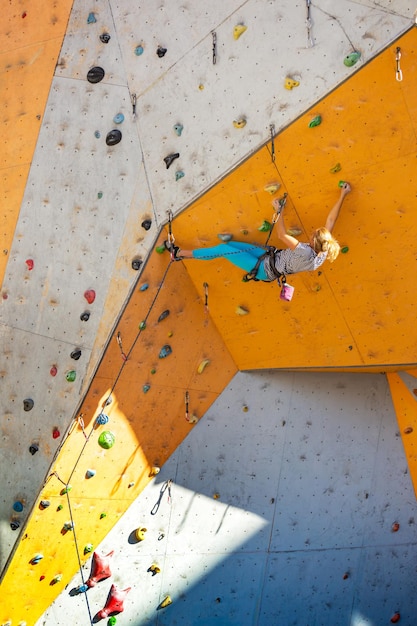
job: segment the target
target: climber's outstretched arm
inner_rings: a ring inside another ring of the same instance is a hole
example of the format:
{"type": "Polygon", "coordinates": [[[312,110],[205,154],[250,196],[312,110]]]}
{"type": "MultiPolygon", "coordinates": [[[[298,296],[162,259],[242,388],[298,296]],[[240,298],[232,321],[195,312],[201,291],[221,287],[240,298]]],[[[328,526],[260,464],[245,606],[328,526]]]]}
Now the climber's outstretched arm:
{"type": "Polygon", "coordinates": [[[332,232],[333,229],[340,212],[343,202],[345,197],[351,190],[349,183],[344,183],[341,189],[340,196],[338,200],[334,206],[329,213],[325,225],[326,229],[332,232]]]}

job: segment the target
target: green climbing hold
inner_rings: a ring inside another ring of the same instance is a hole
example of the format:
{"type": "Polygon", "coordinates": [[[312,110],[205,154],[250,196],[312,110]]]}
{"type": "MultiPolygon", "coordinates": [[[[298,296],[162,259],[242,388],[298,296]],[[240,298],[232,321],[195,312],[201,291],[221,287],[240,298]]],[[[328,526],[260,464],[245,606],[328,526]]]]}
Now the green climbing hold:
{"type": "Polygon", "coordinates": [[[185,175],[183,171],[177,171],[175,174],[175,180],[177,181],[184,177],[185,175]]]}
{"type": "Polygon", "coordinates": [[[140,322],[139,327],[140,330],[144,330],[146,327],[146,323],[147,322],[144,321],[140,322]]]}
{"type": "Polygon", "coordinates": [[[108,620],[108,626],[115,626],[115,625],[117,622],[117,620],[115,616],[110,616],[108,620]]]}
{"type": "Polygon", "coordinates": [[[100,514],[100,519],[105,519],[103,518],[107,517],[107,513],[103,512],[100,514]]]}
{"type": "Polygon", "coordinates": [[[353,51],[353,52],[349,54],[345,57],[344,62],[345,66],[350,67],[351,67],[356,64],[361,57],[361,53],[358,51],[353,51]]]}
{"type": "Polygon", "coordinates": [[[309,128],[313,128],[320,125],[322,121],[322,119],[320,115],[316,115],[309,123],[309,128]]]}
{"type": "Polygon", "coordinates": [[[343,187],[346,183],[346,181],[340,180],[338,183],[338,187],[340,188],[344,188],[343,187]]]}
{"type": "Polygon", "coordinates": [[[271,223],[266,220],[263,221],[262,225],[257,229],[261,232],[269,232],[271,229],[271,223]]]}
{"type": "Polygon", "coordinates": [[[85,555],[92,552],[93,550],[93,545],[91,542],[84,547],[84,555],[85,555]]]}
{"type": "Polygon", "coordinates": [[[155,250],[158,254],[163,254],[165,251],[166,250],[165,245],[160,245],[156,247],[155,250]]]}
{"type": "Polygon", "coordinates": [[[150,389],[150,385],[148,384],[144,384],[142,388],[143,389],[143,393],[147,393],[150,389]]]}
{"type": "Polygon", "coordinates": [[[102,192],[98,192],[97,197],[99,199],[101,199],[103,197],[103,193],[102,192]]]}
{"type": "Polygon", "coordinates": [[[72,488],[71,485],[68,485],[62,489],[60,493],[60,495],[64,495],[68,493],[72,488]]]}
{"type": "Polygon", "coordinates": [[[69,382],[74,382],[76,379],[76,374],[75,370],[71,370],[67,372],[66,376],[66,380],[69,382]]]}
{"type": "Polygon", "coordinates": [[[110,431],[103,431],[105,432],[101,433],[98,439],[98,442],[101,447],[105,449],[109,449],[114,445],[115,441],[115,435],[110,431]]]}
{"type": "Polygon", "coordinates": [[[341,248],[341,253],[345,254],[349,251],[349,247],[347,246],[345,246],[341,248]]]}

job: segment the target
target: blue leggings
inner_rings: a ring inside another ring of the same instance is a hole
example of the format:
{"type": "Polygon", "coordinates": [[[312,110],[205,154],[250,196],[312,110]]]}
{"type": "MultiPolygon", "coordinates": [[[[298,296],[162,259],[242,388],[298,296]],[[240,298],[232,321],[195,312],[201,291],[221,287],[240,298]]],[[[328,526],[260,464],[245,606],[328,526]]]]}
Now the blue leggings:
{"type": "MultiPolygon", "coordinates": [[[[210,248],[202,248],[193,250],[193,258],[203,260],[209,260],[217,258],[225,258],[233,264],[248,273],[254,268],[259,257],[265,253],[265,249],[256,245],[243,242],[234,241],[230,241],[210,248]]],[[[263,263],[261,262],[256,275],[259,280],[269,280],[266,274],[263,263]]]]}

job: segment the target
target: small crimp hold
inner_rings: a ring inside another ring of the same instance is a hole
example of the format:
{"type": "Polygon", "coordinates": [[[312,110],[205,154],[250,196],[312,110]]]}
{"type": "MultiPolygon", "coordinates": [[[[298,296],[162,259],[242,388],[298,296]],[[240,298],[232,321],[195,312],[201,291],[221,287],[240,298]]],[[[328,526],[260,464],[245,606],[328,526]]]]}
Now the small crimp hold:
{"type": "Polygon", "coordinates": [[[183,129],[183,125],[179,123],[176,123],[173,128],[175,133],[177,136],[181,136],[183,129]]]}
{"type": "Polygon", "coordinates": [[[269,184],[264,187],[264,191],[272,195],[276,193],[280,188],[281,187],[280,183],[272,183],[270,184],[269,184]]]}
{"type": "Polygon", "coordinates": [[[160,45],[157,49],[156,53],[159,58],[160,58],[164,57],[167,51],[167,49],[161,46],[160,45]]]}
{"type": "Polygon", "coordinates": [[[320,115],[316,115],[318,116],[313,117],[309,123],[309,128],[313,128],[320,125],[322,121],[322,117],[320,115]]]}
{"type": "Polygon", "coordinates": [[[285,89],[290,90],[291,90],[294,88],[299,86],[300,82],[290,77],[286,77],[284,83],[284,85],[285,89]]]}
{"type": "Polygon", "coordinates": [[[338,173],[342,168],[340,163],[337,163],[335,166],[330,169],[330,173],[338,173]]]}
{"type": "Polygon", "coordinates": [[[170,169],[169,168],[175,159],[176,160],[181,155],[178,153],[172,153],[164,158],[164,161],[166,165],[166,169],[170,169]]]}
{"type": "Polygon", "coordinates": [[[133,270],[138,271],[143,263],[141,259],[138,258],[134,258],[131,263],[131,266],[133,270]]]}
{"type": "Polygon", "coordinates": [[[171,354],[172,352],[172,347],[167,344],[160,349],[159,356],[160,359],[165,358],[171,354]]]}
{"type": "Polygon", "coordinates": [[[239,39],[240,36],[247,30],[247,26],[246,26],[242,24],[239,24],[235,26],[233,30],[233,36],[235,40],[239,39]]]}
{"type": "Polygon", "coordinates": [[[136,56],[141,56],[143,54],[144,50],[143,46],[142,45],[138,45],[137,47],[136,45],[135,52],[134,50],[136,56]]]}
{"type": "Polygon", "coordinates": [[[102,43],[106,44],[110,41],[111,37],[108,33],[105,32],[100,35],[99,38],[102,43]]]}
{"type": "Polygon", "coordinates": [[[247,123],[247,121],[245,118],[241,118],[237,120],[234,120],[233,122],[233,126],[238,129],[241,129],[245,127],[247,123]]]}
{"type": "Polygon", "coordinates": [[[185,173],[184,172],[180,170],[175,173],[175,180],[177,181],[184,177],[185,175],[185,173]]]}

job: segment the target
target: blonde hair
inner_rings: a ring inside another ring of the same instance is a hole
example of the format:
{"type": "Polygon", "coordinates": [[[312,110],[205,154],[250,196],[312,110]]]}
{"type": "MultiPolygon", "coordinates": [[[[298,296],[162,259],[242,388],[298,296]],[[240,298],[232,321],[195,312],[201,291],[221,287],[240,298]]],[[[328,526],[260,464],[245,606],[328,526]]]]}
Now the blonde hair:
{"type": "Polygon", "coordinates": [[[316,253],[327,252],[327,258],[331,263],[336,259],[340,251],[340,246],[338,242],[334,239],[330,231],[324,227],[320,227],[314,231],[312,241],[313,239],[313,247],[316,253]]]}

